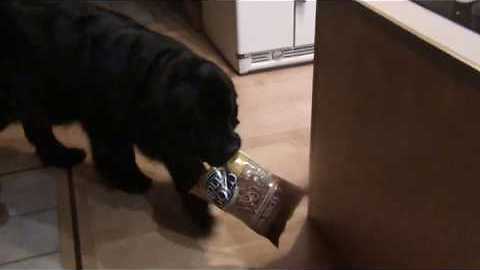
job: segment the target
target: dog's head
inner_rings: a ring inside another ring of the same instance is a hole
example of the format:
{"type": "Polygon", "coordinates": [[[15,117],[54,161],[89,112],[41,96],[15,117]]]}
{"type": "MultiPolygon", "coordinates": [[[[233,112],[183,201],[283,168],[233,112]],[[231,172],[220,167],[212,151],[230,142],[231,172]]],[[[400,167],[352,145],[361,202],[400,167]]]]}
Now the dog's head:
{"type": "MultiPolygon", "coordinates": [[[[221,166],[238,151],[241,145],[241,140],[235,129],[239,123],[238,114],[237,95],[233,84],[229,77],[218,67],[214,64],[209,62],[205,62],[198,65],[195,69],[194,75],[189,87],[196,88],[198,96],[196,102],[189,102],[182,104],[194,111],[192,120],[193,134],[192,143],[198,146],[197,152],[203,160],[215,166],[221,166]]],[[[180,91],[180,95],[176,99],[181,102],[186,100],[183,94],[189,95],[180,91]]]]}
{"type": "Polygon", "coordinates": [[[188,58],[173,63],[157,82],[154,81],[151,87],[159,87],[151,92],[159,94],[150,101],[158,108],[151,107],[148,114],[152,113],[159,116],[151,124],[149,136],[157,137],[158,142],[152,142],[148,145],[154,152],[156,147],[162,148],[161,153],[167,151],[169,155],[177,154],[183,157],[188,156],[197,158],[214,166],[221,166],[239,150],[241,141],[235,129],[239,122],[237,116],[238,112],[237,103],[237,95],[233,84],[229,77],[217,66],[213,63],[199,58],[188,58]]]}

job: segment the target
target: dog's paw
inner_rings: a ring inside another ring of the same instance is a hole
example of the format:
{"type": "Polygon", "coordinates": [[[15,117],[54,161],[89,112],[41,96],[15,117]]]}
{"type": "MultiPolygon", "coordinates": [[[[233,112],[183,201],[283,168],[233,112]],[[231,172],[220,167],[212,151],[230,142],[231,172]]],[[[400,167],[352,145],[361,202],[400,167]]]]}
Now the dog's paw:
{"type": "Polygon", "coordinates": [[[192,220],[195,227],[195,230],[198,232],[199,236],[209,236],[212,232],[215,225],[215,220],[213,216],[209,213],[203,213],[202,215],[196,214],[191,215],[192,220]]]}
{"type": "Polygon", "coordinates": [[[50,149],[48,152],[39,153],[41,159],[43,163],[47,166],[51,166],[63,168],[70,168],[82,162],[86,158],[86,154],[84,150],[76,148],[57,147],[59,148],[50,149]]]}
{"type": "Polygon", "coordinates": [[[215,224],[215,220],[210,210],[208,203],[192,195],[182,193],[181,195],[183,199],[183,205],[190,217],[196,233],[200,236],[206,236],[210,235],[213,229],[215,224]]]}

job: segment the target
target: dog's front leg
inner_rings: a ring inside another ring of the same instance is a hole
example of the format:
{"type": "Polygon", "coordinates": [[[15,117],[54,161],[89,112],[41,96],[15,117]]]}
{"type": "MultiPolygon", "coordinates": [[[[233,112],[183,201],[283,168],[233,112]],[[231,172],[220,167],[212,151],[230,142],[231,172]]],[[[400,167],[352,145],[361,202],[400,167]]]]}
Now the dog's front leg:
{"type": "Polygon", "coordinates": [[[104,179],[113,186],[129,193],[145,193],[151,186],[152,180],[143,174],[136,164],[133,144],[126,138],[121,136],[122,132],[117,132],[107,131],[103,129],[98,129],[86,128],[90,140],[93,157],[97,169],[104,179]]]}
{"type": "Polygon", "coordinates": [[[83,161],[86,155],[82,149],[74,148],[68,148],[59,142],[53,133],[51,125],[46,115],[39,110],[35,110],[31,106],[29,110],[21,113],[21,120],[25,134],[30,143],[34,145],[37,153],[44,164],[54,166],[68,168],[83,161]]]}
{"type": "Polygon", "coordinates": [[[33,78],[20,72],[14,79],[14,88],[12,92],[15,102],[17,118],[21,121],[26,136],[30,143],[34,145],[37,153],[44,164],[59,167],[71,167],[76,164],[82,162],[86,155],[82,149],[72,148],[68,148],[59,142],[53,133],[51,123],[48,114],[35,94],[42,91],[37,88],[42,86],[42,80],[33,78]]]}
{"type": "Polygon", "coordinates": [[[46,165],[65,168],[69,168],[83,161],[86,156],[85,152],[81,149],[75,148],[69,148],[60,143],[53,134],[51,125],[45,119],[24,119],[22,122],[26,137],[35,147],[37,153],[42,161],[46,165]]]}
{"type": "Polygon", "coordinates": [[[213,226],[213,219],[209,211],[209,207],[207,202],[189,193],[189,192],[192,187],[199,179],[204,171],[204,168],[200,161],[181,158],[176,158],[168,159],[167,157],[164,161],[178,191],[182,201],[183,206],[192,218],[193,223],[206,233],[210,232],[213,226]]]}

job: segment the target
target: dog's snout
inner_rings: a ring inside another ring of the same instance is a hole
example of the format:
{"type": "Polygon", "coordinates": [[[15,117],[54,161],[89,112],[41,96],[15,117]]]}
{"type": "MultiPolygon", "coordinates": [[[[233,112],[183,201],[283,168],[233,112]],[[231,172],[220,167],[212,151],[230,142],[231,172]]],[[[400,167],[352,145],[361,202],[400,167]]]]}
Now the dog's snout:
{"type": "Polygon", "coordinates": [[[205,157],[207,162],[214,166],[222,166],[230,159],[240,150],[241,146],[241,137],[237,134],[232,132],[230,135],[224,137],[221,143],[215,143],[212,147],[210,151],[206,151],[206,155],[205,157]]]}
{"type": "Polygon", "coordinates": [[[231,146],[232,147],[232,151],[236,152],[240,149],[241,145],[241,141],[240,136],[236,133],[234,133],[231,146]]]}
{"type": "Polygon", "coordinates": [[[228,158],[233,156],[240,148],[239,144],[234,144],[230,145],[227,149],[226,154],[225,156],[228,157],[228,158]]]}
{"type": "Polygon", "coordinates": [[[234,134],[226,149],[225,157],[231,158],[234,154],[240,150],[241,146],[241,140],[238,134],[234,134]]]}

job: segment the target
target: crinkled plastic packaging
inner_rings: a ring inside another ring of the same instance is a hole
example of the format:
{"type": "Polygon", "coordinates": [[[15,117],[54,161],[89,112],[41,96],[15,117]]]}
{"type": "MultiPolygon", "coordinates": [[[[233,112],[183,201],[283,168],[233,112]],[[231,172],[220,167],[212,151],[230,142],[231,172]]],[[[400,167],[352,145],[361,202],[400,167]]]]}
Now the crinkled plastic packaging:
{"type": "Polygon", "coordinates": [[[208,172],[204,175],[197,185],[192,189],[192,193],[215,204],[216,206],[240,219],[249,227],[257,233],[267,238],[277,247],[279,243],[279,239],[285,228],[288,221],[304,195],[302,189],[271,173],[256,163],[244,153],[240,151],[222,168],[209,168],[208,172]]]}

